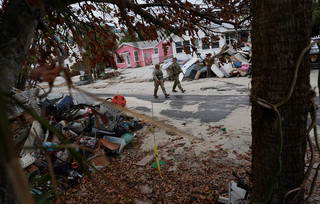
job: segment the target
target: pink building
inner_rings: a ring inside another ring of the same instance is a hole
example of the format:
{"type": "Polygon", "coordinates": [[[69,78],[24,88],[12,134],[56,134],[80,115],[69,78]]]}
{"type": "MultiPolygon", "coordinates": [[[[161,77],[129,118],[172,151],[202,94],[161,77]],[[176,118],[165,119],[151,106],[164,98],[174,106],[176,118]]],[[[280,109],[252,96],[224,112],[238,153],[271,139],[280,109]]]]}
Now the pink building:
{"type": "Polygon", "coordinates": [[[146,66],[152,64],[156,64],[161,62],[170,57],[172,57],[172,53],[173,53],[171,44],[165,44],[165,41],[141,41],[139,42],[125,42],[120,45],[116,52],[123,58],[123,60],[119,59],[114,53],[115,61],[116,59],[117,68],[137,67],[146,66]],[[167,49],[167,55],[164,54],[164,49],[167,49]]]}

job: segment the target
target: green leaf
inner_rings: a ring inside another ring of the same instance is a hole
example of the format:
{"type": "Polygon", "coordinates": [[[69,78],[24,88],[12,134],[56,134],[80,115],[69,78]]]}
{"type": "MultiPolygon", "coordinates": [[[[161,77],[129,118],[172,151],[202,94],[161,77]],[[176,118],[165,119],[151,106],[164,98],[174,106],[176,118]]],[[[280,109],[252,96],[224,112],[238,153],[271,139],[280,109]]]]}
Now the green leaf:
{"type": "Polygon", "coordinates": [[[320,25],[320,11],[318,8],[312,12],[312,20],[313,24],[317,26],[320,25]]]}

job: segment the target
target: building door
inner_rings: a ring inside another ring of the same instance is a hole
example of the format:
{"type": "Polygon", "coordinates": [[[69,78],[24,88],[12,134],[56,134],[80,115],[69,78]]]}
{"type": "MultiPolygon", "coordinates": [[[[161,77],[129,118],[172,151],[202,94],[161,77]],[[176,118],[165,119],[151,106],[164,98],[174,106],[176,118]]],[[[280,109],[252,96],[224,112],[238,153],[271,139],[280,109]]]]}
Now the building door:
{"type": "Polygon", "coordinates": [[[128,52],[126,55],[127,67],[131,66],[130,56],[128,52]]]}

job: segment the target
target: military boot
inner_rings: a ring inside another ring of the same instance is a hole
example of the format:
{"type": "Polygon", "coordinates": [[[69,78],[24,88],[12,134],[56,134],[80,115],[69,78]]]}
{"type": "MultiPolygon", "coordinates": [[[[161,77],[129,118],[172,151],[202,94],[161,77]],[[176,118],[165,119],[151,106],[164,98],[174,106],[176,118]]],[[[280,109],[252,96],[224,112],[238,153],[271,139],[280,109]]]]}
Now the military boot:
{"type": "Polygon", "coordinates": [[[156,89],[154,92],[154,98],[158,98],[156,89]]]}
{"type": "Polygon", "coordinates": [[[172,89],[172,92],[178,92],[174,89],[176,89],[176,86],[175,83],[172,89]]]}
{"type": "Polygon", "coordinates": [[[183,89],[181,85],[178,86],[178,87],[181,91],[183,94],[186,90],[183,89]]]}
{"type": "Polygon", "coordinates": [[[167,98],[171,95],[166,93],[164,94],[165,96],[165,98],[167,98]]]}

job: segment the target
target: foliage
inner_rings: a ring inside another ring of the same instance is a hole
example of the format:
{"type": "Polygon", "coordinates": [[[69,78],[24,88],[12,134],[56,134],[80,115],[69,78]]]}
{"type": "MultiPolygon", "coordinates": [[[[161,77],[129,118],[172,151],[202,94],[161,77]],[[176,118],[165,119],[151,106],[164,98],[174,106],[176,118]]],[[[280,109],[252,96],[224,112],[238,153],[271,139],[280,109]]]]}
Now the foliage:
{"type": "MultiPolygon", "coordinates": [[[[53,5],[38,0],[28,1],[37,16],[44,21],[44,25],[38,26],[36,32],[32,41],[32,45],[25,63],[34,64],[50,63],[59,56],[59,49],[57,43],[61,44],[69,57],[73,57],[78,61],[82,61],[80,54],[82,48],[86,49],[86,54],[91,53],[95,53],[87,58],[91,68],[101,61],[106,64],[114,65],[113,50],[114,52],[119,37],[112,30],[119,29],[125,34],[119,42],[142,40],[155,40],[158,36],[157,30],[162,30],[160,35],[164,36],[171,32],[180,36],[189,32],[194,35],[200,29],[208,33],[214,31],[207,25],[216,24],[220,25],[225,22],[238,27],[240,19],[249,14],[249,1],[235,1],[222,3],[211,1],[206,1],[201,5],[194,5],[188,2],[172,1],[148,1],[144,3],[138,3],[127,0],[117,1],[104,1],[105,3],[98,1],[85,2],[79,1],[65,1],[55,0],[53,5]],[[57,36],[59,43],[52,38],[52,34],[57,36]],[[118,22],[105,19],[113,19],[118,18],[118,22]],[[77,45],[80,50],[80,53],[77,50],[77,45]]],[[[8,1],[2,1],[2,12],[8,7],[8,1]]]]}
{"type": "Polygon", "coordinates": [[[320,1],[318,1],[314,0],[313,3],[312,19],[313,25],[312,32],[312,36],[316,36],[319,35],[320,23],[320,1]]]}
{"type": "Polygon", "coordinates": [[[119,44],[120,44],[124,42],[137,42],[142,40],[139,38],[138,37],[136,34],[132,35],[131,36],[127,30],[121,38],[119,44]]]}

